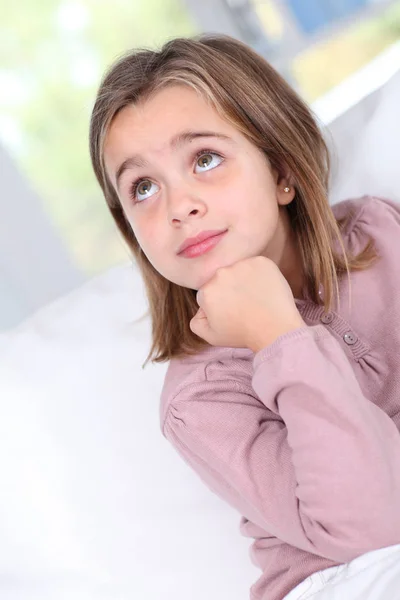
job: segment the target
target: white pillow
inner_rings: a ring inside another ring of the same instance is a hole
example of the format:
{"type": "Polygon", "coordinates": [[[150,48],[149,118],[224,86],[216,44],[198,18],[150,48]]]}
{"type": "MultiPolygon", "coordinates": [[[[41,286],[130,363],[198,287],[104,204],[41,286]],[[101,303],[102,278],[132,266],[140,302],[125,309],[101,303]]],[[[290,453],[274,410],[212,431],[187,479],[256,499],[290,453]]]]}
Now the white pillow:
{"type": "Polygon", "coordinates": [[[145,370],[140,369],[149,350],[150,328],[148,320],[132,323],[146,311],[143,288],[137,271],[127,265],[111,270],[39,312],[15,330],[0,337],[0,443],[2,492],[0,498],[2,541],[0,545],[0,597],[9,600],[113,600],[125,599],[166,600],[217,598],[221,600],[243,600],[260,572],[250,563],[248,552],[250,541],[241,537],[238,529],[240,516],[207,490],[161,435],[159,421],[159,397],[166,366],[148,364],[145,370]]]}
{"type": "MultiPolygon", "coordinates": [[[[126,265],[112,269],[44,309],[13,331],[0,336],[0,443],[2,492],[0,498],[2,541],[0,548],[0,597],[9,600],[188,600],[216,599],[221,600],[243,600],[260,573],[250,562],[248,550],[251,540],[242,538],[238,530],[240,516],[207,490],[159,432],[159,397],[166,365],[141,367],[150,348],[149,320],[133,323],[146,309],[142,284],[136,270],[126,265]]],[[[331,124],[342,171],[333,188],[332,201],[369,192],[394,197],[398,196],[399,74],[382,89],[363,102],[361,106],[331,124]]]]}
{"type": "Polygon", "coordinates": [[[328,129],[332,137],[327,139],[333,153],[332,183],[330,199],[333,204],[347,197],[355,197],[370,194],[400,200],[400,189],[398,183],[398,176],[400,168],[399,148],[400,132],[399,106],[400,102],[400,69],[387,83],[329,125],[328,129]]]}

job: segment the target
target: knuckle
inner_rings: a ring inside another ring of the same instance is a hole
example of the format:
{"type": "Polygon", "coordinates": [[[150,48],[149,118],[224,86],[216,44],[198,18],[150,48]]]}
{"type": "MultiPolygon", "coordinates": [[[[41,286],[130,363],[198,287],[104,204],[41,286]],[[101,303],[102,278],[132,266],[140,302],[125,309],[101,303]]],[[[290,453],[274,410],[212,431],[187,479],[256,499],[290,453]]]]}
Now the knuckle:
{"type": "Polygon", "coordinates": [[[257,255],[259,256],[254,257],[255,262],[262,264],[264,264],[268,259],[261,255],[257,255]]]}

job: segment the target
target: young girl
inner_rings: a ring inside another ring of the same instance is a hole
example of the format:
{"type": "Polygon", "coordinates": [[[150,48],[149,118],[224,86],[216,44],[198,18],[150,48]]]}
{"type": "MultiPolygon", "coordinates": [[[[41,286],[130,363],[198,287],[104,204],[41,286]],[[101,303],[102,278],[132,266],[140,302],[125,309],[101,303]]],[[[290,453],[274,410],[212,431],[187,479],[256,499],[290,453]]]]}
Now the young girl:
{"type": "Polygon", "coordinates": [[[128,54],[111,68],[101,84],[92,115],[90,137],[92,163],[112,215],[141,269],[149,299],[153,339],[149,357],[155,362],[170,361],[161,399],[162,432],[208,487],[241,512],[241,533],[254,539],[251,559],[264,571],[251,590],[252,600],[356,600],[394,600],[400,588],[400,314],[400,210],[394,202],[371,197],[348,200],[331,207],[328,200],[329,159],[326,145],[309,109],[267,62],[244,44],[222,35],[169,41],[160,51],[143,50],[128,54]]]}

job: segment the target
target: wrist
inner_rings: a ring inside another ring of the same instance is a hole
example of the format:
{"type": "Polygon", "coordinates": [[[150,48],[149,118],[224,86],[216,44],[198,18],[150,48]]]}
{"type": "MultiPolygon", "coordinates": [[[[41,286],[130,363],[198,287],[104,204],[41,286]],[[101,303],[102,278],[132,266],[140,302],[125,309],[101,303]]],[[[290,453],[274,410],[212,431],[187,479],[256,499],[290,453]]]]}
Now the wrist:
{"type": "Polygon", "coordinates": [[[281,336],[285,334],[298,329],[307,327],[306,323],[301,319],[290,326],[277,330],[273,332],[271,330],[267,332],[262,330],[257,336],[253,337],[251,341],[248,345],[248,348],[254,352],[255,354],[264,348],[271,345],[273,343],[281,336]]]}

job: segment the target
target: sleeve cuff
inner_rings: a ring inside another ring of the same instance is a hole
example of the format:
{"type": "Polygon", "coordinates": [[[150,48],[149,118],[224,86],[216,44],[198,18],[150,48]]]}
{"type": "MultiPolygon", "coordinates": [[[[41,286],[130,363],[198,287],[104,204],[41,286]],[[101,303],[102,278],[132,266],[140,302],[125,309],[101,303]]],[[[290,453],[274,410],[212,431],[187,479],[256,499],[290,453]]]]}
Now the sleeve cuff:
{"type": "Polygon", "coordinates": [[[281,351],[282,347],[298,340],[309,339],[316,339],[330,337],[330,334],[324,326],[320,324],[317,325],[301,327],[280,336],[271,344],[262,349],[256,353],[253,359],[253,371],[255,371],[261,363],[266,361],[281,351]]]}

